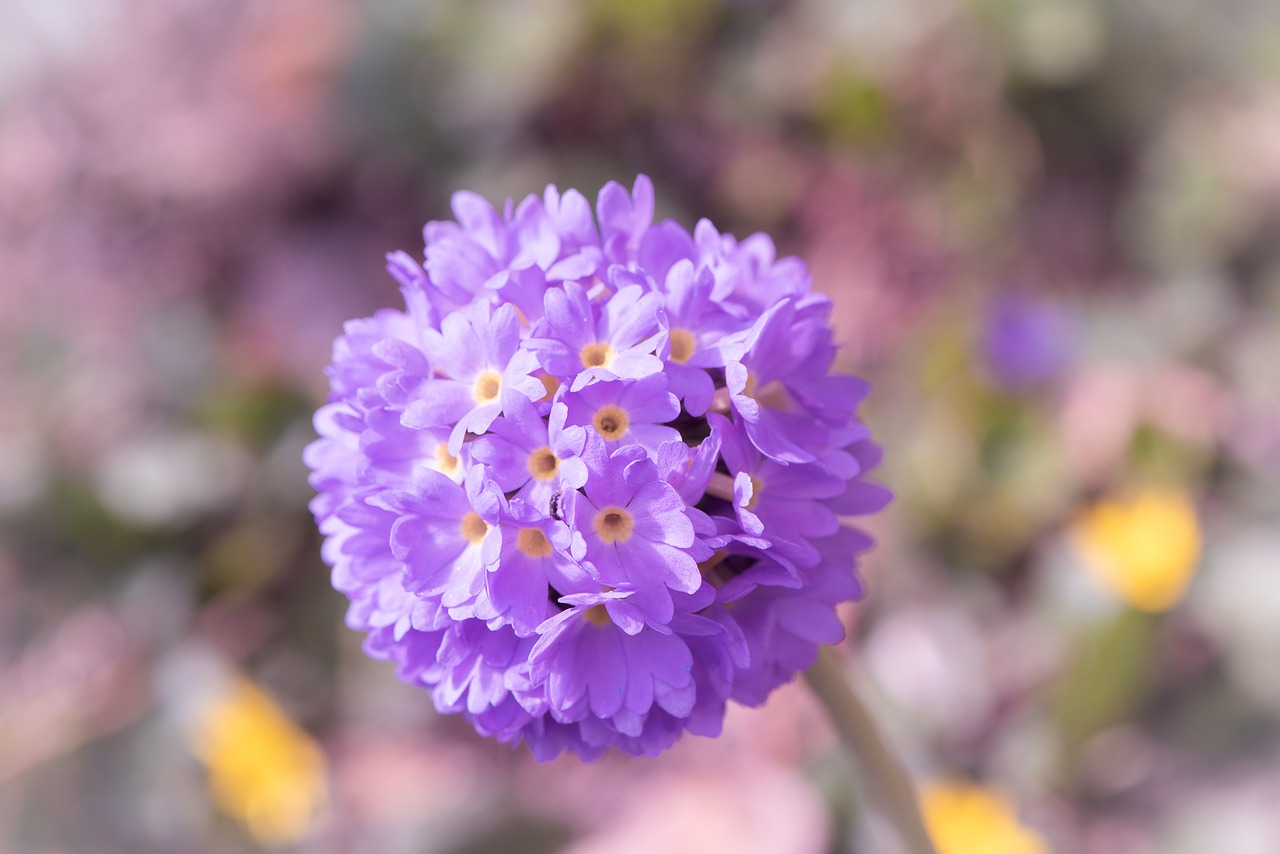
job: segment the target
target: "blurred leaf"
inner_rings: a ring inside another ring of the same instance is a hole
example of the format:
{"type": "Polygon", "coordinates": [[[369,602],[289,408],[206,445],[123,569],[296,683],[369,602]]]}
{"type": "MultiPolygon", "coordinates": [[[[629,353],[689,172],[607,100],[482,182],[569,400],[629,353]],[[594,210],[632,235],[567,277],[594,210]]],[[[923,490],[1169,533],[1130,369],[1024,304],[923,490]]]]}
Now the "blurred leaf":
{"type": "Polygon", "coordinates": [[[1153,426],[1143,424],[1135,432],[1130,442],[1129,455],[1133,467],[1144,479],[1160,482],[1189,482],[1202,474],[1213,462],[1210,454],[1204,450],[1191,447],[1153,426]]]}
{"type": "Polygon", "coordinates": [[[818,119],[826,133],[833,138],[858,145],[871,146],[884,143],[894,135],[892,110],[888,98],[881,85],[873,79],[850,68],[845,68],[835,73],[825,87],[818,111],[818,119]]]}
{"type": "Polygon", "coordinates": [[[205,581],[213,591],[221,592],[230,589],[248,593],[258,590],[277,577],[286,563],[297,551],[302,532],[295,527],[283,525],[279,519],[253,519],[247,520],[224,532],[212,542],[203,557],[205,581]]]}
{"type": "Polygon", "coordinates": [[[1134,609],[1126,609],[1083,641],[1053,703],[1054,720],[1063,740],[1065,755],[1072,756],[1083,742],[1106,727],[1128,719],[1138,707],[1148,687],[1147,675],[1155,617],[1134,609]]]}
{"type": "Polygon", "coordinates": [[[631,0],[591,0],[586,4],[598,32],[635,46],[653,47],[655,43],[684,42],[697,38],[709,23],[717,6],[704,0],[648,0],[642,3],[631,0]]]}
{"type": "Polygon", "coordinates": [[[249,447],[260,450],[269,446],[291,426],[301,420],[308,420],[315,404],[294,389],[280,385],[264,385],[251,388],[228,388],[212,395],[204,402],[199,419],[203,424],[240,439],[249,447]]]}
{"type": "Polygon", "coordinates": [[[572,839],[572,835],[567,828],[541,819],[523,816],[509,816],[451,850],[451,854],[504,854],[517,851],[525,854],[551,854],[563,850],[572,839]]]}

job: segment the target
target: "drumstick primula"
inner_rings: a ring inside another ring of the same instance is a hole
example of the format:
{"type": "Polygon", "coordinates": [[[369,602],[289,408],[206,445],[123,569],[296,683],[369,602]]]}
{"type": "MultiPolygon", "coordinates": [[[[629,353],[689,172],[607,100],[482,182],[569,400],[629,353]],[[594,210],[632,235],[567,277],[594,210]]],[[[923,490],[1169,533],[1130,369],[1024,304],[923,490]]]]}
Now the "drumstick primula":
{"type": "Polygon", "coordinates": [[[330,397],[314,418],[319,437],[305,452],[333,585],[351,600],[346,624],[365,634],[368,655],[394,662],[400,679],[428,689],[439,712],[464,715],[482,735],[527,745],[540,760],[568,751],[590,760],[612,749],[635,755],[660,753],[686,732],[716,736],[729,700],[755,705],[814,661],[817,647],[844,637],[836,605],[861,594],[854,561],[871,540],[844,520],[883,508],[889,492],[865,479],[881,454],[855,412],[868,384],[835,371],[831,307],[799,259],[778,257],[764,234],[738,241],[702,219],[691,233],[672,220],[654,225],[653,184],[641,175],[630,193],[614,182],[601,189],[594,212],[583,194],[554,188],[498,210],[469,191],[453,196],[454,220],[427,224],[423,263],[400,251],[387,258],[406,305],[348,323],[334,345],[330,397]]]}

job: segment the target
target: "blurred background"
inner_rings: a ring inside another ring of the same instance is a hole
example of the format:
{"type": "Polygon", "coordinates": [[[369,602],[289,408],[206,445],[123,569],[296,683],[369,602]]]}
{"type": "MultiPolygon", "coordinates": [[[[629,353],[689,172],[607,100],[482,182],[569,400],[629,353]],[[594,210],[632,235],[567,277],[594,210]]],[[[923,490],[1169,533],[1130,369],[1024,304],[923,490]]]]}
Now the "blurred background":
{"type": "Polygon", "coordinates": [[[301,456],[340,322],[400,301],[383,253],[420,250],[423,222],[446,217],[454,189],[519,198],[552,182],[593,195],[606,180],[653,176],[661,217],[771,234],[834,298],[844,366],[876,383],[864,414],[888,450],[880,476],[898,499],[869,525],[880,544],[864,565],[871,596],[846,611],[852,672],[922,786],[923,807],[943,852],[1280,852],[1280,5],[1252,0],[0,0],[0,849],[16,852],[780,852],[894,852],[803,685],[785,687],[761,710],[733,709],[722,739],[688,739],[660,759],[541,765],[432,712],[429,697],[364,657],[319,559],[301,456]]]}

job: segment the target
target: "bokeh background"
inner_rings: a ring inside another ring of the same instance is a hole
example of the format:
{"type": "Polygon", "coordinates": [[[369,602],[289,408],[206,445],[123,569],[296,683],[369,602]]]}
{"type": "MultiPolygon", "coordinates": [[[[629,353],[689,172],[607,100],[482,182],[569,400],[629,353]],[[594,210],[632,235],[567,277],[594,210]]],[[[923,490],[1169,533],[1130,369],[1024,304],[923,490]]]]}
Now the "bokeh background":
{"type": "Polygon", "coordinates": [[[319,559],[301,456],[340,322],[399,301],[383,253],[420,250],[422,223],[447,216],[450,193],[471,187],[497,202],[556,184],[593,194],[606,180],[653,176],[661,216],[771,234],[835,299],[843,366],[875,381],[864,415],[887,447],[881,477],[898,499],[869,525],[880,544],[864,565],[871,596],[847,610],[850,669],[919,783],[942,852],[1277,852],[1280,840],[1280,5],[1258,0],[0,0],[0,849],[16,852],[780,852],[895,852],[893,839],[872,811],[803,684],[783,688],[763,710],[733,709],[721,740],[689,739],[659,759],[535,765],[525,753],[483,741],[361,653],[319,559]]]}

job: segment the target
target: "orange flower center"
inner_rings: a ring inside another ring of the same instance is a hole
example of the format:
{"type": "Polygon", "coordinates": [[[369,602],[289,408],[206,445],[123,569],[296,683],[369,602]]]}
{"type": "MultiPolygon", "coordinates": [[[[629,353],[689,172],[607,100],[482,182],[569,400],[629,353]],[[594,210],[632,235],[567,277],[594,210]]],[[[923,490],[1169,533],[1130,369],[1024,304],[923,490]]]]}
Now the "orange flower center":
{"type": "Polygon", "coordinates": [[[634,520],[632,516],[626,509],[615,506],[609,506],[599,511],[593,521],[593,527],[600,539],[606,543],[626,542],[631,536],[634,526],[634,520]]]}
{"type": "Polygon", "coordinates": [[[471,544],[478,544],[484,539],[489,529],[488,525],[476,512],[472,511],[462,518],[460,525],[460,530],[463,537],[471,544]]]}
{"type": "Polygon", "coordinates": [[[670,348],[670,360],[680,364],[686,364],[696,351],[696,341],[694,336],[689,330],[682,328],[671,329],[669,334],[670,348]]]}
{"type": "Polygon", "coordinates": [[[583,619],[592,624],[598,626],[608,625],[611,621],[605,605],[601,604],[597,604],[587,609],[583,614],[583,619]]]}
{"type": "Polygon", "coordinates": [[[542,384],[545,391],[544,396],[537,402],[543,402],[550,401],[554,396],[560,385],[559,381],[556,377],[542,373],[538,378],[542,384]]]}
{"type": "Polygon", "coordinates": [[[435,458],[434,468],[439,471],[447,475],[452,475],[458,470],[459,460],[449,452],[447,443],[437,443],[434,454],[435,458]]]}
{"type": "Polygon", "coordinates": [[[473,398],[479,403],[489,403],[498,397],[501,387],[501,379],[499,374],[492,370],[486,370],[477,376],[473,386],[473,398]]]}
{"type": "Polygon", "coordinates": [[[552,554],[553,548],[541,530],[534,528],[527,528],[519,531],[516,542],[517,548],[528,557],[537,558],[545,558],[552,554]]]}
{"type": "Polygon", "coordinates": [[[613,348],[606,342],[594,342],[584,345],[580,351],[580,358],[585,368],[608,367],[614,354],[613,348]]]}
{"type": "Polygon", "coordinates": [[[616,441],[627,432],[629,425],[629,417],[626,411],[616,405],[606,405],[597,410],[592,421],[593,426],[603,439],[610,441],[616,441]]]}
{"type": "Polygon", "coordinates": [[[529,456],[527,464],[529,472],[536,480],[543,481],[549,480],[557,474],[559,461],[549,447],[545,446],[532,451],[529,456]]]}

